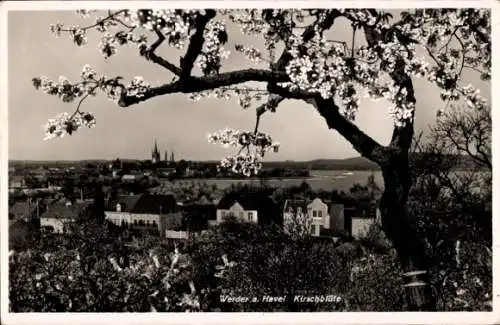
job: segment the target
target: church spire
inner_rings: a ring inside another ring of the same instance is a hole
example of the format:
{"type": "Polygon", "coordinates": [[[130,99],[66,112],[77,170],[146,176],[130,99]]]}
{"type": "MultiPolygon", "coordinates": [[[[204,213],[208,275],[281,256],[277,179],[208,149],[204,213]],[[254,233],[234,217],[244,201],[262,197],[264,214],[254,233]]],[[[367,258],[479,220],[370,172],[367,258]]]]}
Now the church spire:
{"type": "Polygon", "coordinates": [[[157,142],[156,138],[154,142],[154,147],[152,153],[152,162],[155,163],[159,161],[160,159],[160,154],[157,143],[157,142]]]}
{"type": "Polygon", "coordinates": [[[159,152],[158,149],[157,141],[155,138],[154,145],[154,153],[158,153],[159,152]]]}

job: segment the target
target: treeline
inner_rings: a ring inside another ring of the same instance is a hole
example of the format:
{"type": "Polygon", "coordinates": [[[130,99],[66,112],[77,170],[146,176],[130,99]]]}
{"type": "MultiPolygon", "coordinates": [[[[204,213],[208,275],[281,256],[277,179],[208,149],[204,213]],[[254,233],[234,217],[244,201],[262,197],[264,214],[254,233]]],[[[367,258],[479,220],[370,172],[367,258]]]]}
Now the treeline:
{"type": "MultiPolygon", "coordinates": [[[[263,163],[263,169],[254,177],[259,178],[284,177],[310,177],[310,170],[326,170],[377,171],[381,168],[375,163],[363,157],[355,157],[344,159],[320,159],[309,161],[271,161],[263,163]]],[[[162,162],[154,164],[149,161],[121,160],[121,165],[124,174],[134,170],[154,170],[167,167],[173,168],[176,171],[167,176],[170,178],[230,178],[234,179],[243,178],[248,178],[229,172],[220,172],[217,167],[220,162],[214,161],[191,161],[181,160],[177,162],[162,162]]],[[[79,167],[84,168],[88,171],[92,170],[106,173],[110,171],[106,168],[111,161],[86,160],[82,161],[59,161],[47,162],[29,161],[25,162],[19,161],[10,161],[8,166],[18,168],[59,167],[79,167]]],[[[439,159],[449,162],[456,171],[480,169],[474,159],[466,155],[440,154],[439,159]]],[[[421,160],[423,155],[428,154],[413,152],[410,157],[414,160],[421,160]]],[[[120,166],[119,159],[112,162],[117,168],[120,166]]]]}

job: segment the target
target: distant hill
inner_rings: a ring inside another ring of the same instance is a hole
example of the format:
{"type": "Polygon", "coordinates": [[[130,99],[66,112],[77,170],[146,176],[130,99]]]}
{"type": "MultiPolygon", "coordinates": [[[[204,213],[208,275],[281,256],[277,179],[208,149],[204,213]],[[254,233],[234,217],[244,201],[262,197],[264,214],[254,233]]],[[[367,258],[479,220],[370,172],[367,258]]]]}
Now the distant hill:
{"type": "Polygon", "coordinates": [[[380,170],[379,166],[375,163],[363,157],[352,157],[354,158],[338,159],[319,159],[308,161],[290,161],[268,162],[264,162],[263,166],[266,168],[295,168],[315,170],[380,170]]]}

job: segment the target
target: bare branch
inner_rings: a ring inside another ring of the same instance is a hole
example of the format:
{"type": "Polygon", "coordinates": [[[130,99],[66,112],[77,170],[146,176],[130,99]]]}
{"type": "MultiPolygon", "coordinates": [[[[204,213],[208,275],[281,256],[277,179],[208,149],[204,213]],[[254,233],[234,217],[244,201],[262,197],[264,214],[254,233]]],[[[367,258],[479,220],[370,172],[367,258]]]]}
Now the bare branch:
{"type": "Polygon", "coordinates": [[[300,90],[292,91],[277,86],[269,85],[268,90],[273,93],[278,94],[283,97],[288,98],[301,99],[313,105],[320,114],[325,120],[329,128],[337,131],[348,141],[352,144],[354,149],[358,151],[363,156],[375,162],[381,166],[387,165],[391,150],[381,145],[361,130],[340,113],[339,108],[335,103],[333,99],[324,99],[319,95],[300,90]]]}
{"type": "Polygon", "coordinates": [[[329,128],[337,131],[348,141],[352,144],[354,148],[363,156],[375,162],[381,166],[387,165],[391,150],[388,148],[381,145],[372,138],[362,131],[354,124],[352,123],[339,112],[339,108],[332,99],[324,99],[318,96],[312,102],[312,103],[320,114],[325,120],[329,128]]]}
{"type": "Polygon", "coordinates": [[[281,82],[288,81],[288,77],[286,73],[273,72],[268,70],[254,69],[245,69],[213,75],[201,77],[191,77],[188,82],[178,81],[151,88],[140,97],[134,96],[129,96],[124,92],[119,101],[119,106],[126,107],[162,95],[176,93],[187,93],[198,92],[211,89],[243,83],[251,81],[270,82],[281,82]]]}
{"type": "Polygon", "coordinates": [[[156,29],[155,28],[156,35],[157,33],[158,38],[150,47],[149,49],[145,51],[145,56],[147,60],[150,60],[155,63],[167,69],[176,75],[180,75],[181,73],[181,69],[176,66],[168,61],[159,56],[155,53],[156,49],[164,42],[165,38],[165,37],[162,32],[156,29]]]}
{"type": "Polygon", "coordinates": [[[257,133],[261,117],[266,111],[270,110],[274,111],[277,106],[284,100],[284,97],[283,97],[279,95],[272,95],[274,96],[270,96],[269,100],[265,103],[257,107],[256,112],[256,123],[254,131],[254,133],[257,133]]]}
{"type": "Polygon", "coordinates": [[[75,112],[71,115],[72,116],[68,119],[71,120],[77,115],[75,114],[81,113],[80,108],[83,102],[87,99],[89,95],[93,93],[95,89],[97,89],[99,86],[99,84],[98,84],[93,87],[82,97],[78,103],[75,112]]]}
{"type": "MultiPolygon", "coordinates": [[[[100,25],[105,21],[108,20],[114,20],[118,22],[122,22],[120,20],[115,17],[117,16],[127,11],[128,10],[120,10],[113,13],[110,11],[108,11],[108,16],[104,18],[100,19],[95,23],[91,25],[79,28],[80,29],[85,31],[91,29],[100,25]]],[[[61,29],[61,31],[68,32],[72,31],[72,29],[61,29]]],[[[124,25],[128,28],[133,28],[132,26],[124,25]]]]}

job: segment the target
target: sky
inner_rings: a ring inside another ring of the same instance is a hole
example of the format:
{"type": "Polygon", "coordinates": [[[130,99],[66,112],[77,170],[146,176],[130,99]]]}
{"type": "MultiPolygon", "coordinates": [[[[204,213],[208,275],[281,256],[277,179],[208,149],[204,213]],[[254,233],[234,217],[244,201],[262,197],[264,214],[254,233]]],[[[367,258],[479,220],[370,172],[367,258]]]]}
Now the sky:
{"type": "MultiPolygon", "coordinates": [[[[185,94],[166,95],[126,108],[120,108],[102,94],[85,102],[81,110],[95,112],[97,123],[96,128],[80,130],[71,136],[45,141],[43,125],[51,118],[62,112],[73,112],[77,103],[64,103],[56,97],[47,95],[34,89],[31,81],[32,77],[46,76],[56,81],[60,75],[76,81],[85,63],[109,76],[123,76],[126,80],[136,76],[142,76],[152,84],[171,81],[172,76],[168,71],[138,56],[135,47],[121,47],[116,55],[105,61],[97,47],[99,32],[89,33],[89,44],[84,47],[76,47],[67,35],[57,38],[48,31],[51,23],[62,22],[67,26],[76,24],[82,26],[94,21],[80,18],[72,11],[17,11],[8,13],[8,72],[9,160],[69,160],[126,158],[131,159],[147,159],[151,157],[151,149],[156,138],[162,155],[164,150],[174,151],[176,159],[197,160],[219,160],[232,152],[207,142],[207,134],[226,127],[251,130],[255,122],[255,112],[253,108],[244,111],[235,100],[208,99],[197,102],[190,101],[185,94]]],[[[321,158],[342,159],[359,155],[346,140],[335,131],[328,129],[324,120],[311,106],[299,101],[288,100],[280,104],[276,113],[264,115],[259,128],[281,143],[280,152],[267,155],[265,160],[309,160],[321,158]]],[[[363,98],[354,124],[383,145],[389,143],[393,122],[388,113],[389,103],[383,100],[374,102],[363,98]]],[[[428,126],[434,123],[437,110],[445,106],[439,98],[439,91],[427,82],[418,79],[414,82],[417,100],[415,127],[417,131],[428,131],[428,126]]],[[[248,60],[233,50],[235,44],[262,46],[262,39],[243,35],[235,25],[228,25],[230,58],[224,61],[224,71],[230,71],[253,66],[248,60]]],[[[486,98],[490,97],[490,85],[479,81],[476,75],[466,71],[462,79],[479,87],[486,98]]],[[[350,40],[351,28],[341,21],[334,26],[335,39],[350,40]]],[[[159,49],[158,53],[177,64],[183,52],[164,46],[159,49]]]]}

